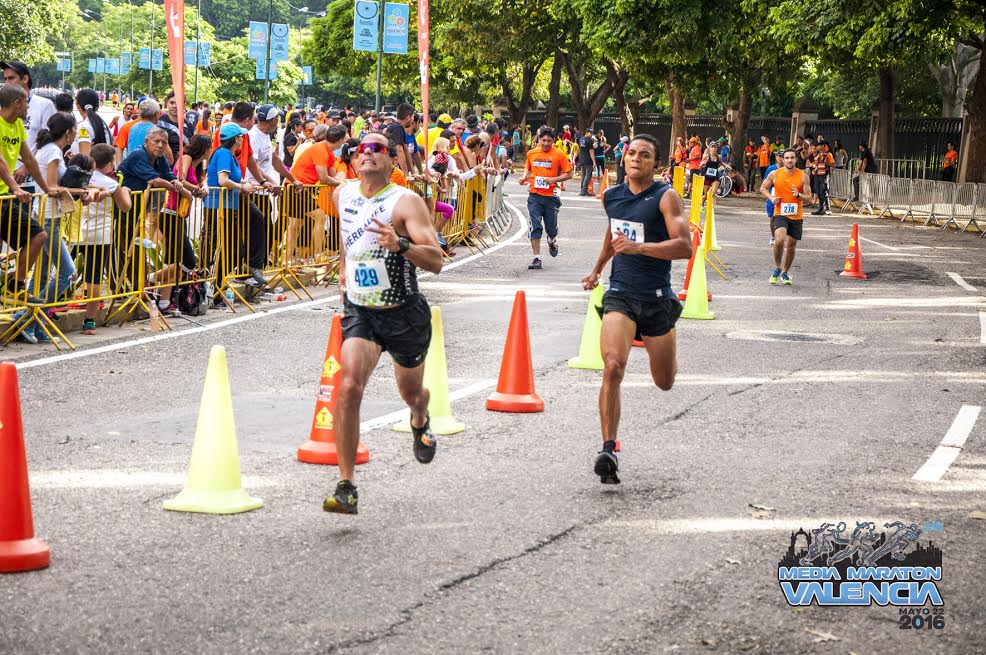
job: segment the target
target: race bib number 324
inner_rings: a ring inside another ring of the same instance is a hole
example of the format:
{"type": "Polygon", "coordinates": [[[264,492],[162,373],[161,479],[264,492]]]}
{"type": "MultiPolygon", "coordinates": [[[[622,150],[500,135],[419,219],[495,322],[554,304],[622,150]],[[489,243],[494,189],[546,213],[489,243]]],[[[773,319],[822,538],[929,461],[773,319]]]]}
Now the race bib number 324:
{"type": "Polygon", "coordinates": [[[643,243],[645,235],[643,223],[618,219],[610,219],[611,230],[622,235],[627,239],[636,243],[643,243]]]}

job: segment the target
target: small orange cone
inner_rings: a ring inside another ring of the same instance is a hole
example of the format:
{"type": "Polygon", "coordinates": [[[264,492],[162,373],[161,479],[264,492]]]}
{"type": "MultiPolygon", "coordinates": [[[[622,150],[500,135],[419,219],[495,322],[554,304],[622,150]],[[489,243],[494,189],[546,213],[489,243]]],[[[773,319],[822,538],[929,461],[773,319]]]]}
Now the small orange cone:
{"type": "Polygon", "coordinates": [[[858,224],[853,224],[843,271],[839,275],[859,279],[868,279],[862,267],[861,253],[859,243],[858,224]]]}
{"type": "MultiPolygon", "coordinates": [[[[686,276],[683,290],[678,293],[679,300],[686,300],[687,296],[687,290],[690,283],[695,257],[701,242],[700,230],[692,230],[693,256],[689,259],[686,271],[686,276]]],[[[707,290],[707,300],[712,301],[712,296],[711,292],[707,290]]]]}
{"type": "Polygon", "coordinates": [[[48,546],[35,537],[21,415],[16,366],[10,362],[0,363],[0,392],[3,396],[0,400],[0,573],[27,571],[44,568],[50,565],[50,554],[48,546]]]}
{"type": "MultiPolygon", "coordinates": [[[[337,402],[336,391],[341,380],[342,314],[334,314],[332,321],[325,360],[320,378],[313,419],[309,440],[300,446],[297,452],[298,461],[315,464],[338,465],[338,460],[334,426],[337,402]]],[[[360,442],[357,449],[356,464],[368,463],[370,455],[368,449],[360,442]]]]}
{"type": "Polygon", "coordinates": [[[532,361],[526,305],[526,296],[524,291],[517,291],[513,308],[502,360],[496,391],[487,398],[486,405],[487,410],[506,412],[540,412],[544,410],[544,401],[535,393],[532,361]]]}
{"type": "Polygon", "coordinates": [[[604,170],[604,174],[600,177],[598,191],[596,195],[596,199],[602,199],[604,193],[608,187],[608,172],[604,170]]]}
{"type": "Polygon", "coordinates": [[[645,343],[641,340],[634,339],[632,343],[632,347],[644,347],[645,343]]]}

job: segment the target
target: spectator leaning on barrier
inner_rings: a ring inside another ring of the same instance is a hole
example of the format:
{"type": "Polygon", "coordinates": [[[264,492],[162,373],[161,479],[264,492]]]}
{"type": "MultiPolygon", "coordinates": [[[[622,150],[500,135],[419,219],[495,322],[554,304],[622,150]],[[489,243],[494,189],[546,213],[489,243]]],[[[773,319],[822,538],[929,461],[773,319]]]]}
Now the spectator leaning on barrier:
{"type": "Polygon", "coordinates": [[[834,159],[836,169],[845,169],[848,163],[848,154],[840,140],[837,139],[833,141],[832,152],[834,159]]]}
{"type": "Polygon", "coordinates": [[[47,241],[48,235],[32,217],[32,194],[22,187],[16,178],[15,168],[20,160],[26,172],[30,174],[44,193],[49,194],[50,190],[28,144],[28,134],[23,122],[28,110],[28,94],[21,86],[7,83],[0,88],[0,197],[11,195],[15,197],[0,199],[0,239],[11,249],[19,251],[13,281],[7,280],[6,295],[31,303],[40,303],[41,299],[28,295],[25,279],[47,241]]]}
{"type": "Polygon", "coordinates": [[[955,173],[958,161],[958,153],[953,142],[946,143],[946,150],[942,164],[941,179],[944,181],[955,182],[955,173]]]}
{"type": "Polygon", "coordinates": [[[859,201],[860,179],[860,173],[874,174],[878,172],[878,168],[873,154],[866,142],[861,142],[858,147],[860,157],[857,172],[853,179],[854,195],[855,200],[859,201]]]}
{"type": "Polygon", "coordinates": [[[179,114],[177,102],[174,91],[169,91],[165,98],[165,113],[160,116],[157,126],[166,130],[168,134],[168,142],[171,155],[169,163],[173,165],[177,159],[180,146],[187,143],[187,138],[184,133],[183,127],[179,122],[179,114]]]}
{"type": "Polygon", "coordinates": [[[76,128],[75,138],[71,145],[70,152],[74,154],[79,153],[89,155],[92,145],[111,143],[112,137],[108,127],[98,113],[99,105],[99,97],[96,91],[92,89],[81,89],[77,92],[75,100],[76,106],[82,117],[76,128]]]}

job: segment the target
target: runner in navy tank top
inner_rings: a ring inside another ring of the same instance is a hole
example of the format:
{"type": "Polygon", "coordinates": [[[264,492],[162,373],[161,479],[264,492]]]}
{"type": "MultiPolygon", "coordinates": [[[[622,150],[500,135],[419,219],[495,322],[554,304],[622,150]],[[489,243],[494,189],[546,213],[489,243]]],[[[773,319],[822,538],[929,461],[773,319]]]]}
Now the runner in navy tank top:
{"type": "Polygon", "coordinates": [[[632,342],[636,338],[642,338],[648,355],[652,378],[661,390],[670,390],[677,371],[675,325],[682,309],[670,284],[671,260],[690,258],[692,253],[688,222],[684,216],[682,198],[670,186],[653,180],[658,146],[654,137],[642,134],[630,141],[624,155],[626,173],[625,182],[606,191],[603,201],[607,221],[602,249],[594,268],[583,280],[584,289],[591,289],[597,286],[606,264],[612,259],[610,286],[603,298],[602,313],[601,344],[604,372],[599,401],[603,446],[595,462],[594,470],[604,484],[619,484],[618,463],[614,450],[620,415],[620,388],[632,342]]]}

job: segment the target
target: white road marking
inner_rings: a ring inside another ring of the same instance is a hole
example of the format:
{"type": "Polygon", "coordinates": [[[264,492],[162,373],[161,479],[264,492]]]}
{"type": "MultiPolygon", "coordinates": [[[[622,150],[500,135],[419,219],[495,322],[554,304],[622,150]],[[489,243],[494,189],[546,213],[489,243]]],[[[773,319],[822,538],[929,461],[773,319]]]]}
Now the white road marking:
{"type": "MultiPolygon", "coordinates": [[[[918,380],[946,381],[957,384],[986,384],[986,373],[958,371],[916,371],[912,372],[865,370],[859,371],[837,370],[819,370],[815,371],[801,371],[775,378],[763,376],[722,376],[702,374],[679,374],[674,383],[679,386],[737,386],[755,384],[784,385],[802,385],[807,383],[828,384],[847,384],[900,382],[918,380]]],[[[654,383],[647,374],[628,374],[621,386],[626,387],[652,387],[654,383]]]]}
{"type": "Polygon", "coordinates": [[[912,479],[920,481],[937,482],[944,476],[950,466],[959,455],[975,424],[981,410],[981,406],[962,405],[957,415],[941,443],[925,463],[914,475],[912,479]]]}
{"type": "Polygon", "coordinates": [[[885,248],[892,251],[900,251],[901,249],[897,247],[881,243],[874,240],[863,237],[860,237],[860,241],[871,243],[878,246],[885,248]]]}
{"type": "MultiPolygon", "coordinates": [[[[824,522],[837,522],[838,518],[824,517],[806,517],[786,519],[757,519],[750,517],[741,518],[733,517],[706,517],[687,519],[612,519],[596,524],[594,529],[608,530],[614,528],[637,529],[655,533],[677,535],[734,532],[794,531],[804,526],[820,525],[824,522]]],[[[864,517],[880,524],[889,522],[896,519],[864,517]]]]}
{"type": "MultiPolygon", "coordinates": [[[[278,307],[253,314],[245,314],[191,328],[163,333],[147,337],[142,337],[97,347],[69,352],[23,362],[16,363],[18,369],[23,370],[130,348],[151,343],[205,332],[286,312],[310,309],[312,307],[328,304],[339,300],[338,294],[322,298],[278,307]]],[[[455,269],[481,257],[487,256],[507,246],[528,233],[527,221],[523,214],[509,202],[504,204],[514,212],[520,224],[518,230],[508,238],[495,244],[486,250],[447,265],[442,270],[446,271],[455,269]]],[[[430,278],[432,273],[422,273],[418,279],[430,278]]]]}
{"type": "MultiPolygon", "coordinates": [[[[78,469],[68,470],[30,471],[29,478],[31,487],[49,489],[122,489],[158,486],[173,487],[181,487],[187,477],[187,472],[151,471],[108,469],[78,469]]],[[[270,478],[246,475],[241,478],[244,488],[256,488],[276,486],[280,483],[270,478]]]]}
{"type": "Polygon", "coordinates": [[[974,292],[978,292],[977,288],[971,285],[964,280],[961,276],[956,273],[952,272],[945,272],[956,284],[962,288],[967,291],[974,292]]]}
{"type": "MultiPolygon", "coordinates": [[[[384,415],[363,421],[360,425],[360,432],[364,433],[374,429],[392,424],[408,417],[409,410],[405,408],[384,415]]],[[[493,387],[496,383],[496,379],[484,379],[449,394],[449,401],[455,401],[493,387]]]]}

